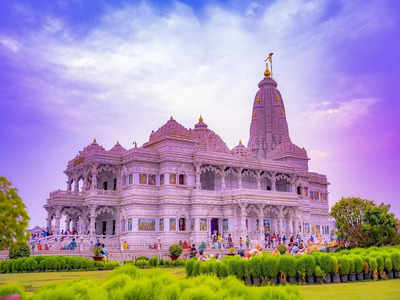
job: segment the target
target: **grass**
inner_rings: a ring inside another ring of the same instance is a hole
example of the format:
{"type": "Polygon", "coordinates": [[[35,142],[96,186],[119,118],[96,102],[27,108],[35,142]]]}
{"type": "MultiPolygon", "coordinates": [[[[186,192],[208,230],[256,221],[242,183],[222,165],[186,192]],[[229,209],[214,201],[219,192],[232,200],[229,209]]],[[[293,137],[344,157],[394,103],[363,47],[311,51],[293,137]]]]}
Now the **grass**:
{"type": "MultiPolygon", "coordinates": [[[[300,291],[306,300],[318,300],[322,299],[337,300],[400,300],[400,279],[395,280],[359,282],[322,285],[311,285],[299,286],[300,291]]],[[[0,284],[11,282],[19,282],[25,287],[28,292],[31,292],[50,282],[59,282],[76,279],[84,277],[89,277],[101,279],[107,276],[112,271],[91,271],[87,272],[57,272],[35,273],[0,274],[0,284]]],[[[179,279],[185,278],[185,270],[181,267],[173,268],[163,268],[173,274],[179,279]]],[[[151,269],[144,269],[143,272],[149,272],[151,269]]]]}
{"type": "Polygon", "coordinates": [[[299,287],[302,294],[306,300],[318,300],[322,299],[337,300],[400,300],[400,279],[394,279],[396,280],[358,282],[333,284],[301,286],[299,287]]]}

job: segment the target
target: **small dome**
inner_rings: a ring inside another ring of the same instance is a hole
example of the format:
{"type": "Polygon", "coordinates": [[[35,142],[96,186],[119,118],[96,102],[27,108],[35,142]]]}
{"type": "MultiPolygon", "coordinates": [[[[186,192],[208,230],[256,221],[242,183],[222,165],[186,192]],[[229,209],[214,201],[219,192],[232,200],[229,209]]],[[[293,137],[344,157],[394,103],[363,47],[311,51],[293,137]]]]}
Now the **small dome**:
{"type": "Polygon", "coordinates": [[[120,145],[119,141],[115,142],[117,143],[108,151],[110,152],[119,154],[124,152],[127,151],[127,150],[120,145]]]}
{"type": "Polygon", "coordinates": [[[240,140],[238,145],[234,147],[231,151],[232,154],[237,155],[246,156],[248,153],[248,148],[243,145],[242,140],[240,140]]]}
{"type": "Polygon", "coordinates": [[[152,143],[160,140],[167,137],[174,137],[187,138],[191,139],[189,130],[180,124],[171,116],[170,120],[169,120],[161,127],[155,132],[152,132],[148,143],[152,143]]]}
{"type": "Polygon", "coordinates": [[[198,151],[205,151],[218,152],[229,153],[229,149],[224,142],[218,135],[208,128],[207,124],[204,123],[201,115],[199,121],[196,125],[194,129],[190,131],[190,134],[196,143],[195,149],[198,151]]]}
{"type": "Polygon", "coordinates": [[[92,143],[84,148],[80,153],[81,154],[96,152],[101,152],[105,151],[105,149],[97,143],[96,139],[94,138],[92,143]]]}

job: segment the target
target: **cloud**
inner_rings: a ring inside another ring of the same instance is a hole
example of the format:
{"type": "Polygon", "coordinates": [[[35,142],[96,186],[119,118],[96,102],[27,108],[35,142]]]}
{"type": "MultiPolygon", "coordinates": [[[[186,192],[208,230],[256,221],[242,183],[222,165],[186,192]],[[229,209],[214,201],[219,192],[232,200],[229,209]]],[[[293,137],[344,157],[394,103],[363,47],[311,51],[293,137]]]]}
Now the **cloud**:
{"type": "MultiPolygon", "coordinates": [[[[189,6],[176,2],[169,12],[161,15],[153,6],[145,2],[137,5],[126,5],[120,9],[107,11],[98,24],[84,36],[77,39],[72,38],[71,29],[62,20],[49,16],[41,29],[25,42],[29,47],[31,67],[40,69],[52,75],[33,77],[26,83],[41,96],[36,98],[45,113],[54,116],[59,124],[74,133],[86,135],[90,132],[101,132],[106,139],[121,133],[128,141],[133,134],[143,143],[152,129],[156,129],[172,114],[186,126],[193,126],[199,114],[203,114],[210,128],[214,129],[233,147],[241,137],[244,141],[248,137],[252,99],[263,74],[263,58],[270,49],[276,52],[274,73],[283,93],[288,109],[288,118],[294,120],[310,94],[329,71],[329,80],[340,78],[339,74],[334,74],[335,62],[330,52],[331,41],[343,38],[336,34],[348,28],[349,14],[349,4],[344,4],[343,13],[324,21],[320,21],[327,13],[327,2],[298,0],[294,1],[278,1],[266,7],[252,1],[244,13],[227,10],[217,5],[206,5],[204,18],[199,18],[189,6]],[[137,121],[140,125],[140,129],[127,130],[127,123],[134,127],[137,121]]],[[[334,103],[327,109],[317,108],[309,118],[314,122],[321,122],[328,119],[347,125],[367,112],[372,100],[355,99],[347,103],[334,103]]],[[[367,34],[364,23],[374,6],[373,2],[368,7],[362,6],[352,26],[362,34],[367,34]]],[[[386,21],[382,20],[382,26],[386,28],[386,21]]]]}
{"type": "Polygon", "coordinates": [[[369,114],[373,105],[377,103],[379,99],[371,98],[362,98],[360,99],[352,99],[345,102],[338,103],[322,102],[318,105],[314,105],[314,108],[311,109],[304,114],[307,121],[311,122],[312,126],[316,126],[324,128],[344,128],[349,127],[356,122],[369,114]]]}
{"type": "Polygon", "coordinates": [[[15,53],[20,49],[20,45],[19,42],[14,39],[11,38],[6,36],[0,36],[0,43],[1,45],[9,50],[10,50],[15,53]]]}

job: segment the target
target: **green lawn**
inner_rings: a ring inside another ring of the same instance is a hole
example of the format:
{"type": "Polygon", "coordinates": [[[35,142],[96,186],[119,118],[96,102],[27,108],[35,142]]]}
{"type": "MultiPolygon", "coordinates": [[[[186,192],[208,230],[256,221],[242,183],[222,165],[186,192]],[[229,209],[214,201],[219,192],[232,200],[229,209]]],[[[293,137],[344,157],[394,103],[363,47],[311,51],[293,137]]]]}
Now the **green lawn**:
{"type": "Polygon", "coordinates": [[[359,282],[321,285],[299,286],[300,290],[306,300],[354,300],[400,300],[400,279],[396,279],[396,280],[359,282]]]}
{"type": "MultiPolygon", "coordinates": [[[[342,284],[314,285],[299,286],[300,291],[304,296],[305,300],[367,300],[400,300],[400,279],[393,280],[372,282],[358,282],[342,284]]],[[[0,274],[0,284],[11,282],[20,282],[26,288],[28,292],[34,291],[49,282],[58,282],[76,279],[83,277],[92,277],[97,279],[101,279],[107,276],[112,271],[91,271],[89,272],[58,272],[34,273],[0,274]]],[[[185,273],[184,268],[164,268],[180,279],[185,278],[185,273]]],[[[142,272],[149,272],[151,269],[146,269],[142,272]]]]}

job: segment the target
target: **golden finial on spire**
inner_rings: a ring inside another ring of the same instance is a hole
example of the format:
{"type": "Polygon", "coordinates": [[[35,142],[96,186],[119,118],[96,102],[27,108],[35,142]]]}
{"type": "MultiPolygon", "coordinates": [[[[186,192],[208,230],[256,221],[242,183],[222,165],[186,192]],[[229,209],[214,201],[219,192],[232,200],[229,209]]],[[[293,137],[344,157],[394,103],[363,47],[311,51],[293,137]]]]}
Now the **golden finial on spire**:
{"type": "Polygon", "coordinates": [[[119,145],[120,145],[119,141],[117,140],[116,144],[119,145]]]}
{"type": "Polygon", "coordinates": [[[199,122],[203,122],[203,119],[202,115],[200,115],[199,120],[199,122]]]}
{"type": "Polygon", "coordinates": [[[171,114],[170,119],[171,120],[173,120],[173,116],[171,114]]]}
{"type": "Polygon", "coordinates": [[[96,138],[94,138],[93,141],[93,143],[97,143],[96,138]]]}
{"type": "Polygon", "coordinates": [[[267,63],[266,65],[266,69],[264,73],[265,78],[266,77],[270,77],[271,73],[269,70],[268,65],[267,63]]]}
{"type": "Polygon", "coordinates": [[[242,140],[240,138],[239,145],[242,145],[242,140]]]}

